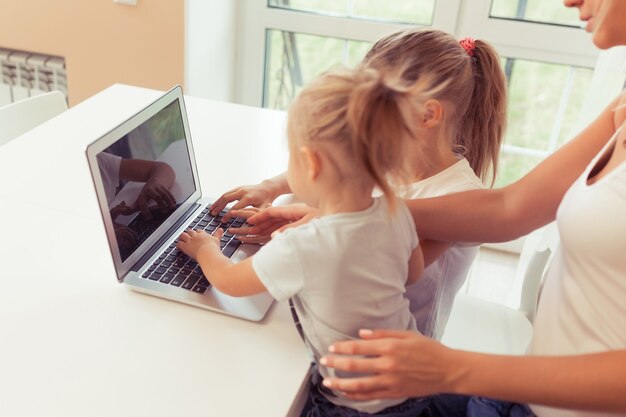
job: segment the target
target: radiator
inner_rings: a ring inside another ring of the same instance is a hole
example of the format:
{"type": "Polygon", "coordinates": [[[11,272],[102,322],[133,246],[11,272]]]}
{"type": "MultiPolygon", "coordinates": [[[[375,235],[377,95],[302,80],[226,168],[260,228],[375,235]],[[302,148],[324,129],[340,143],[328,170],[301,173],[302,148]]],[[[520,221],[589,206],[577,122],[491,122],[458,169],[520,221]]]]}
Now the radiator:
{"type": "Polygon", "coordinates": [[[67,99],[68,95],[65,59],[61,57],[4,48],[0,48],[0,66],[2,75],[0,79],[0,107],[22,99],[55,90],[61,91],[67,99]]]}

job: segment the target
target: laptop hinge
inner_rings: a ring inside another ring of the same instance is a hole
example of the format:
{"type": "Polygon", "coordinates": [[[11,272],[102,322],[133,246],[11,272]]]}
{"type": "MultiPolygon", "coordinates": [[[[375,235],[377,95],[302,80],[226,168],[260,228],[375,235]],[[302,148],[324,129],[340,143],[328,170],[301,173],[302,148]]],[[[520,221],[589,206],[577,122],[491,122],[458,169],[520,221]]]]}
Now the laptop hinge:
{"type": "Polygon", "coordinates": [[[196,211],[200,204],[194,203],[163,235],[133,266],[129,271],[137,272],[156,252],[171,236],[172,233],[188,220],[191,215],[196,211]]]}

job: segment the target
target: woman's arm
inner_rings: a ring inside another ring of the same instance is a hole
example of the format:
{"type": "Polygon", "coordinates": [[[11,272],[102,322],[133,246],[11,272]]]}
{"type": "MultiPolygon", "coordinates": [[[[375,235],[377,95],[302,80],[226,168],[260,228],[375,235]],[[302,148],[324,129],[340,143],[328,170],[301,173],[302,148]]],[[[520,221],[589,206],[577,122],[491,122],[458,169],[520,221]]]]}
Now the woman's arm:
{"type": "Polygon", "coordinates": [[[616,129],[614,115],[620,98],[618,97],[585,129],[572,140],[549,157],[519,181],[501,189],[468,191],[442,197],[407,201],[407,205],[412,213],[420,238],[449,241],[499,242],[514,239],[554,220],[557,209],[566,191],[581,174],[592,159],[613,135],[616,129]]]}
{"type": "Polygon", "coordinates": [[[624,350],[582,355],[541,357],[531,356],[511,356],[480,354],[450,349],[436,341],[413,332],[381,331],[362,331],[360,336],[369,340],[338,342],[331,347],[333,355],[322,358],[322,363],[333,368],[353,372],[373,373],[375,375],[357,378],[324,380],[324,385],[348,393],[349,397],[360,400],[412,396],[423,396],[438,393],[452,393],[481,396],[523,403],[539,404],[560,408],[613,412],[626,412],[626,354],[624,350]],[[367,358],[342,357],[337,354],[358,355],[367,355],[367,358]]]}
{"type": "Polygon", "coordinates": [[[444,252],[451,246],[450,242],[446,242],[430,240],[424,239],[425,240],[420,239],[420,245],[424,261],[424,269],[430,265],[439,258],[443,252],[444,252]]]}

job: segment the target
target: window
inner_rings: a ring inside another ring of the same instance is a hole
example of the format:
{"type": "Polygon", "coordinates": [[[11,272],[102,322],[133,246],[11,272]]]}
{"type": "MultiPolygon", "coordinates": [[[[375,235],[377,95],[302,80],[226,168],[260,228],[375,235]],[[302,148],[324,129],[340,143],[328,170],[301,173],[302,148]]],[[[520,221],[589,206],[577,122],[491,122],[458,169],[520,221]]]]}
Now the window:
{"type": "Polygon", "coordinates": [[[326,37],[269,29],[266,33],[267,44],[266,63],[263,98],[263,107],[285,109],[298,91],[318,74],[328,69],[329,65],[338,64],[349,66],[356,65],[362,58],[370,47],[370,43],[366,42],[352,41],[331,37],[326,37]]]}
{"type": "Polygon", "coordinates": [[[507,74],[509,95],[509,120],[505,137],[505,144],[501,154],[501,164],[496,186],[506,185],[520,178],[556,149],[574,136],[578,127],[576,120],[583,105],[585,93],[590,85],[593,72],[591,69],[536,61],[507,58],[503,65],[507,74]]]}
{"type": "Polygon", "coordinates": [[[458,38],[466,36],[487,40],[495,46],[502,57],[509,84],[509,123],[502,152],[500,170],[496,185],[505,185],[519,178],[575,134],[576,122],[598,56],[589,36],[581,30],[577,11],[563,7],[562,3],[537,0],[402,0],[387,1],[368,0],[245,0],[242,4],[239,24],[241,28],[237,99],[242,103],[284,110],[301,88],[318,74],[337,64],[353,65],[359,62],[374,41],[387,34],[410,25],[435,27],[453,34],[458,38]]]}
{"type": "Polygon", "coordinates": [[[269,6],[328,15],[361,19],[384,21],[399,23],[427,25],[432,25],[435,0],[395,0],[392,8],[386,1],[375,0],[269,0],[269,6]]]}
{"type": "Polygon", "coordinates": [[[521,0],[517,1],[505,0],[493,0],[490,12],[490,17],[495,18],[503,18],[542,23],[557,24],[579,27],[581,23],[578,17],[578,12],[574,9],[564,8],[562,2],[539,0],[521,0]]]}

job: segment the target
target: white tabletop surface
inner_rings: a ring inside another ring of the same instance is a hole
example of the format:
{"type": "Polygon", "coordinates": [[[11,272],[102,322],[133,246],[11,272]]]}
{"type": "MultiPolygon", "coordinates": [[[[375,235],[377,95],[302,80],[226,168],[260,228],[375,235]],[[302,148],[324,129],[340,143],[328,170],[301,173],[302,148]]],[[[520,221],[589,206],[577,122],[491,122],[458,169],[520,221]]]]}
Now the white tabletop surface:
{"type": "MultiPolygon", "coordinates": [[[[253,323],[131,291],[117,283],[84,152],[86,145],[158,97],[161,92],[116,84],[66,112],[0,148],[0,370],[0,416],[190,416],[287,416],[305,379],[310,359],[294,328],[286,304],[275,304],[262,322],[253,323]]],[[[236,185],[253,183],[278,173],[286,168],[286,142],[284,138],[284,113],[186,97],[186,103],[204,196],[216,196],[236,185]],[[235,167],[225,174],[228,165],[235,167]]]]}

